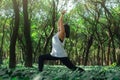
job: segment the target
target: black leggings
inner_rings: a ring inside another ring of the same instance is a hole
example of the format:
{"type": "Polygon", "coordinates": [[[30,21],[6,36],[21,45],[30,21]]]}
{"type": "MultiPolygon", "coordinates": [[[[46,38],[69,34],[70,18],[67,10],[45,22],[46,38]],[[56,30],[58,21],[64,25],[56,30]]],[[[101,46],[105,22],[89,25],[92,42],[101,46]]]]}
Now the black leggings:
{"type": "Polygon", "coordinates": [[[60,58],[58,57],[54,57],[49,54],[47,54],[39,56],[39,61],[38,65],[39,71],[42,71],[43,69],[45,59],[46,60],[59,60],[66,66],[70,69],[74,71],[74,70],[78,69],[80,72],[85,71],[81,68],[77,67],[73,64],[71,62],[68,57],[64,57],[60,58]]]}

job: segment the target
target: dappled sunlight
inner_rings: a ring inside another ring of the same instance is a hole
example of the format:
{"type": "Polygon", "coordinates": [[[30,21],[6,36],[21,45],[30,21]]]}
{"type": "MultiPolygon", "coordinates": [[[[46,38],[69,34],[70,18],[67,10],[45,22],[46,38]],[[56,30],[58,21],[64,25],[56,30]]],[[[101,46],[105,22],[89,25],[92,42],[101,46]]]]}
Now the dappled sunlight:
{"type": "Polygon", "coordinates": [[[43,77],[40,73],[36,75],[33,79],[34,80],[42,80],[43,78],[43,77]]]}

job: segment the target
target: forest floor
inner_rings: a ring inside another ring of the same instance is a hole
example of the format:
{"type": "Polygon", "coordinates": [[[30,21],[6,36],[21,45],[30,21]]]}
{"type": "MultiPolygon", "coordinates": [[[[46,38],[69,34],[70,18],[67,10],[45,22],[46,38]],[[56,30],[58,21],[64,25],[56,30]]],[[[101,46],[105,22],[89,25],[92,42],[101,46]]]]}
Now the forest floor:
{"type": "Polygon", "coordinates": [[[0,80],[120,80],[120,67],[110,66],[80,66],[87,71],[84,71],[86,72],[80,73],[77,71],[72,71],[65,67],[66,66],[54,65],[56,66],[45,65],[44,68],[43,72],[38,72],[37,66],[35,66],[32,68],[26,68],[22,66],[17,66],[16,69],[10,69],[4,66],[1,66],[0,69],[0,80]]]}

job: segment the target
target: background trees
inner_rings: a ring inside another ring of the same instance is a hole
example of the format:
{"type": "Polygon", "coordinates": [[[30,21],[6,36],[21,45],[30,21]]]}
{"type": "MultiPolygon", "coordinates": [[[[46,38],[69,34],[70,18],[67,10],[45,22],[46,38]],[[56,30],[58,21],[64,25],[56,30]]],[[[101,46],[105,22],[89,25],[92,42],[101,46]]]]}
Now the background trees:
{"type": "MultiPolygon", "coordinates": [[[[119,38],[120,32],[119,33],[120,28],[120,24],[119,26],[120,18],[119,20],[120,14],[120,5],[119,0],[114,1],[110,0],[77,0],[79,1],[69,0],[62,1],[58,0],[32,0],[26,1],[28,0],[16,1],[18,0],[7,1],[1,0],[0,11],[0,43],[0,61],[1,65],[3,59],[3,64],[9,63],[10,68],[15,67],[16,63],[19,64],[17,63],[25,64],[25,66],[30,67],[32,66],[32,62],[36,63],[39,55],[43,54],[50,53],[51,49],[51,37],[56,33],[57,29],[57,21],[60,15],[60,11],[64,9],[67,9],[67,13],[65,16],[65,23],[68,23],[71,27],[71,35],[70,39],[66,40],[66,44],[65,46],[67,50],[66,50],[70,58],[75,64],[92,65],[109,65],[115,62],[119,63],[120,43],[120,36],[119,38]]],[[[55,64],[59,64],[59,62],[55,62],[55,64]]]]}

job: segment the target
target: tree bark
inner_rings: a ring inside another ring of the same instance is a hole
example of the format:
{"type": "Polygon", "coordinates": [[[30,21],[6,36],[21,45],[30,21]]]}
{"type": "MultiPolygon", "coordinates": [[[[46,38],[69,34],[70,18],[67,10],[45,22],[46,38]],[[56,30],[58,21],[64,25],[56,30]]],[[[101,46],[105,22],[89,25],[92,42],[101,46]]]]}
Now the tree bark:
{"type": "Polygon", "coordinates": [[[108,45],[108,50],[107,54],[107,58],[106,62],[107,60],[106,64],[109,65],[110,63],[109,64],[110,57],[110,53],[111,47],[110,49],[111,45],[111,40],[109,38],[108,45]]]}
{"type": "Polygon", "coordinates": [[[104,57],[104,53],[102,43],[101,46],[101,55],[102,53],[101,60],[101,64],[103,67],[104,57]]]}
{"type": "Polygon", "coordinates": [[[98,44],[98,48],[97,55],[97,65],[100,65],[100,44],[98,44]]]}
{"type": "Polygon", "coordinates": [[[23,0],[23,8],[24,22],[24,31],[25,41],[26,45],[25,43],[26,48],[25,53],[25,66],[28,67],[32,67],[32,43],[31,38],[30,34],[31,36],[30,27],[30,22],[28,18],[28,10],[27,12],[28,8],[28,0],[23,0]]]}
{"type": "Polygon", "coordinates": [[[89,39],[86,47],[85,56],[85,60],[84,65],[86,66],[88,61],[88,57],[90,48],[93,42],[93,34],[92,34],[89,39]]]}
{"type": "Polygon", "coordinates": [[[19,8],[18,4],[16,0],[12,0],[13,4],[13,6],[15,14],[15,20],[14,24],[13,31],[10,42],[10,52],[9,65],[10,68],[15,68],[16,66],[16,57],[15,50],[16,42],[18,34],[19,24],[19,8]]]}

